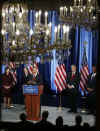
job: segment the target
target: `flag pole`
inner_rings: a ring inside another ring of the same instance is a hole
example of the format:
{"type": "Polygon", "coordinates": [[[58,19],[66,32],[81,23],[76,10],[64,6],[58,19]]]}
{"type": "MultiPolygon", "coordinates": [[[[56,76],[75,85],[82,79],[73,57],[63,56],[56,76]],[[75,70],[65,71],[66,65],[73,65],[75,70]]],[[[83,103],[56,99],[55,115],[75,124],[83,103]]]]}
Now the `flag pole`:
{"type": "Polygon", "coordinates": [[[86,93],[84,91],[84,96],[82,98],[82,102],[83,100],[82,105],[81,113],[87,113],[86,106],[86,93]]]}
{"type": "Polygon", "coordinates": [[[59,105],[58,110],[61,111],[62,109],[62,101],[61,92],[59,95],[59,105]]]}
{"type": "MultiPolygon", "coordinates": [[[[87,41],[84,41],[83,45],[84,44],[84,52],[83,52],[82,65],[83,65],[82,69],[83,68],[82,70],[83,70],[82,72],[84,71],[85,74],[85,71],[84,70],[86,70],[87,69],[88,73],[90,72],[88,71],[88,62],[87,62],[87,57],[86,57],[86,45],[87,45],[87,41]],[[86,67],[84,68],[84,66],[86,67]]],[[[86,99],[87,99],[86,90],[85,90],[86,83],[85,84],[83,84],[82,88],[84,89],[84,91],[83,91],[84,95],[82,96],[82,108],[81,111],[80,111],[81,113],[86,113],[87,111],[86,111],[86,99]]],[[[83,76],[83,77],[85,81],[88,79],[85,77],[84,76],[87,75],[87,73],[83,76]]],[[[83,75],[81,74],[81,75],[83,75]]],[[[82,82],[82,83],[84,83],[82,82]]],[[[88,74],[89,75],[89,74],[88,74]]],[[[80,80],[81,81],[81,80],[80,80]]],[[[82,80],[83,81],[83,80],[82,80]]]]}

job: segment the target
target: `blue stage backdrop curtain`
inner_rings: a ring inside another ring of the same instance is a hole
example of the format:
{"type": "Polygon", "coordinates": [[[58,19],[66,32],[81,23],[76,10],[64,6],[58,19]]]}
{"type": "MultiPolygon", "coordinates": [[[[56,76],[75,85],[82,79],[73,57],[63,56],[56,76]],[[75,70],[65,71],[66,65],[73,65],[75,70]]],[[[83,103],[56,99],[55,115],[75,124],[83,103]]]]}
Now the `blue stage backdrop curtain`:
{"type": "Polygon", "coordinates": [[[86,54],[88,62],[88,66],[90,74],[92,71],[92,65],[95,64],[96,65],[97,64],[97,60],[98,56],[97,57],[98,51],[98,31],[88,31],[84,29],[86,28],[80,28],[80,44],[79,53],[80,51],[79,56],[79,71],[80,71],[82,60],[83,53],[84,47],[84,41],[86,41],[87,42],[86,47],[86,54]]]}
{"type": "MultiPolygon", "coordinates": [[[[55,92],[57,92],[57,91],[56,87],[54,83],[56,68],[57,62],[56,55],[56,51],[54,51],[56,50],[52,51],[53,55],[53,60],[51,62],[51,90],[55,92]]],[[[53,44],[53,43],[55,39],[55,34],[54,29],[55,31],[55,26],[57,25],[58,15],[57,17],[57,12],[55,11],[51,12],[53,13],[52,16],[52,39],[51,43],[53,44]]]]}
{"type": "Polygon", "coordinates": [[[15,88],[15,91],[13,93],[13,97],[12,95],[13,99],[13,103],[19,104],[23,104],[24,102],[23,89],[23,72],[24,64],[21,64],[20,66],[19,64],[19,68],[18,66],[16,70],[17,76],[17,84],[15,88]]]}
{"type": "Polygon", "coordinates": [[[99,42],[99,34],[97,30],[95,31],[93,31],[92,35],[93,33],[92,42],[93,42],[92,45],[92,64],[95,65],[97,64],[98,56],[98,51],[99,47],[98,49],[99,45],[98,46],[99,42]]]}

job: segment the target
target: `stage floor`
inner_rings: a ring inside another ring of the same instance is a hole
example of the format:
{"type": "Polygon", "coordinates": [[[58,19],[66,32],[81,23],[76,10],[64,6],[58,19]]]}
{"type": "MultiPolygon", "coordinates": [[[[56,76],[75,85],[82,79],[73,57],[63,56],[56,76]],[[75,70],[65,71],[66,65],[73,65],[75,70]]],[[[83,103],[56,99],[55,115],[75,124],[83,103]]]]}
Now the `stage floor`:
{"type": "MultiPolygon", "coordinates": [[[[74,125],[75,123],[75,117],[77,114],[81,114],[83,121],[84,122],[88,122],[90,125],[91,127],[94,123],[94,116],[92,115],[88,115],[84,113],[81,113],[80,109],[78,109],[78,113],[76,114],[72,113],[68,113],[69,108],[62,107],[60,110],[58,107],[51,107],[45,106],[41,106],[41,114],[44,110],[48,110],[49,111],[49,115],[48,120],[49,121],[55,124],[55,121],[58,116],[62,116],[64,121],[64,124],[70,125],[74,125]]],[[[3,104],[1,107],[2,110],[1,115],[1,120],[3,121],[7,121],[16,122],[20,120],[19,117],[20,114],[24,112],[26,113],[25,110],[25,106],[23,105],[15,104],[13,108],[9,109],[4,109],[3,104]]]]}

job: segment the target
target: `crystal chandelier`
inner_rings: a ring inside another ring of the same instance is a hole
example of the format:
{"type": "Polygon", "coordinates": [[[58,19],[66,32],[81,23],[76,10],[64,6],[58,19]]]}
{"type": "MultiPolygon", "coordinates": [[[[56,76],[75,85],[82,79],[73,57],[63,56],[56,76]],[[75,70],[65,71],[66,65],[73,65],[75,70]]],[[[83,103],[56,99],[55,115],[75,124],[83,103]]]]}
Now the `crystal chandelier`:
{"type": "Polygon", "coordinates": [[[64,52],[68,49],[72,47],[71,44],[71,40],[69,40],[69,33],[70,27],[65,24],[59,24],[56,26],[55,27],[54,31],[55,35],[55,39],[53,43],[51,45],[51,38],[52,22],[48,23],[48,14],[47,10],[44,14],[45,18],[44,25],[42,22],[41,24],[41,19],[42,11],[40,10],[38,11],[36,11],[35,16],[35,25],[33,31],[32,29],[30,30],[31,36],[31,42],[34,43],[33,53],[35,53],[39,55],[43,54],[42,55],[42,59],[44,57],[45,60],[49,59],[49,60],[53,59],[52,50],[56,50],[56,54],[59,56],[63,55],[63,51],[64,52]],[[62,34],[62,38],[61,36],[62,34]]]}
{"type": "Polygon", "coordinates": [[[64,7],[60,7],[60,20],[72,25],[75,26],[76,24],[82,27],[86,27],[88,29],[92,29],[90,28],[94,29],[97,28],[98,24],[98,5],[96,0],[87,0],[85,5],[85,1],[81,0],[74,0],[74,4],[73,5],[69,7],[65,6],[64,7]]]}
{"type": "Polygon", "coordinates": [[[37,11],[36,10],[35,17],[35,23],[33,29],[30,29],[30,37],[31,35],[30,39],[31,38],[29,42],[31,44],[32,48],[32,53],[35,54],[33,53],[39,54],[43,54],[48,52],[46,51],[49,51],[50,44],[51,38],[51,25],[52,27],[51,21],[49,24],[47,21],[48,12],[45,12],[45,23],[42,23],[41,20],[41,15],[43,15],[41,10],[37,11]]]}
{"type": "Polygon", "coordinates": [[[71,41],[69,38],[69,33],[71,26],[70,26],[66,24],[59,24],[59,25],[55,27],[55,37],[54,44],[53,45],[56,51],[56,59],[60,59],[59,58],[63,59],[63,60],[67,58],[69,49],[72,48],[71,41]]]}
{"type": "Polygon", "coordinates": [[[2,7],[2,28],[1,32],[3,36],[3,53],[4,53],[3,55],[5,59],[8,58],[9,60],[9,56],[12,55],[16,57],[18,60],[20,55],[21,56],[24,52],[23,47],[24,47],[27,42],[28,44],[28,37],[29,33],[28,35],[29,29],[28,18],[27,13],[28,15],[28,9],[26,4],[21,2],[9,1],[11,2],[5,2],[2,7]]]}
{"type": "Polygon", "coordinates": [[[35,11],[34,21],[35,23],[33,27],[31,29],[28,20],[28,12],[29,10],[26,3],[20,2],[11,1],[9,2],[5,2],[2,7],[2,28],[1,32],[3,36],[3,50],[4,62],[11,56],[13,56],[15,60],[16,63],[27,63],[29,58],[33,59],[39,56],[43,63],[45,61],[49,61],[54,58],[53,57],[52,51],[55,50],[57,55],[55,56],[59,56],[59,55],[63,57],[63,53],[65,57],[65,53],[67,49],[71,48],[71,42],[69,39],[69,32],[70,28],[65,24],[60,24],[57,26],[56,26],[54,31],[55,35],[55,39],[53,43],[51,43],[52,35],[52,24],[50,21],[48,24],[48,12],[46,11],[43,13],[40,9],[39,11],[35,11]],[[42,18],[45,21],[43,22],[42,23],[42,18]]]}

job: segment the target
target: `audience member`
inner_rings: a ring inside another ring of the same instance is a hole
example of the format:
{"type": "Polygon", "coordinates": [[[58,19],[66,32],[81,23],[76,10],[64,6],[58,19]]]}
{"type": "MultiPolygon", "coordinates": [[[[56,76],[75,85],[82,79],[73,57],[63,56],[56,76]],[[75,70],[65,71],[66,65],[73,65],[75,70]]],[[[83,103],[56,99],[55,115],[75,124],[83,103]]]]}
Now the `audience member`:
{"type": "Polygon", "coordinates": [[[20,119],[21,121],[17,123],[18,130],[19,129],[26,129],[30,130],[34,128],[34,123],[33,123],[29,121],[27,121],[27,117],[25,113],[21,113],[20,115],[20,119]]]}
{"type": "Polygon", "coordinates": [[[75,118],[75,124],[74,126],[64,125],[63,121],[63,117],[62,116],[58,116],[58,118],[56,118],[56,123],[54,124],[50,123],[52,122],[47,121],[48,115],[49,115],[48,111],[44,111],[42,114],[42,120],[39,120],[41,121],[35,123],[34,125],[34,123],[27,120],[27,117],[25,113],[21,113],[20,116],[20,122],[6,122],[0,121],[0,129],[4,129],[4,131],[11,131],[16,129],[17,130],[28,130],[33,131],[33,129],[44,128],[61,128],[65,129],[64,128],[68,130],[74,130],[76,129],[77,131],[81,131],[85,129],[88,129],[88,131],[91,130],[95,131],[96,129],[96,120],[95,118],[94,124],[95,125],[91,126],[86,122],[83,123],[83,127],[82,124],[82,117],[79,115],[78,114],[75,118]]]}
{"type": "Polygon", "coordinates": [[[63,119],[60,115],[56,120],[56,128],[63,128],[63,119]]]}
{"type": "Polygon", "coordinates": [[[35,128],[53,128],[54,126],[51,122],[47,121],[47,120],[49,113],[48,111],[44,111],[42,114],[42,120],[41,120],[35,124],[35,128]]]}
{"type": "Polygon", "coordinates": [[[87,129],[91,127],[90,126],[87,122],[84,122],[83,127],[83,128],[87,129]]]}
{"type": "Polygon", "coordinates": [[[74,127],[79,129],[83,127],[81,125],[82,121],[82,117],[79,115],[78,114],[75,118],[75,126],[74,127]]]}

